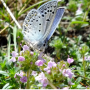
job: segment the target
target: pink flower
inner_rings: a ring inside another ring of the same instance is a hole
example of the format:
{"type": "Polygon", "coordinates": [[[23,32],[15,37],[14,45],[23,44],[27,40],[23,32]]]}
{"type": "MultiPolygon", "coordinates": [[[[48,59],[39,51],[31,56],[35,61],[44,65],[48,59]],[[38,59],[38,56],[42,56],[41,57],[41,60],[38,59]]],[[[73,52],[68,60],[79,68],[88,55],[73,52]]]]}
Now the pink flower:
{"type": "Polygon", "coordinates": [[[49,61],[48,64],[48,68],[56,67],[57,64],[55,62],[49,61]]]}
{"type": "Polygon", "coordinates": [[[26,45],[23,46],[23,51],[24,51],[28,50],[29,52],[29,47],[26,45]]]}
{"type": "Polygon", "coordinates": [[[85,58],[86,61],[90,61],[90,56],[88,56],[86,57],[85,58]]]}
{"type": "Polygon", "coordinates": [[[77,12],[76,10],[76,15],[82,14],[83,12],[81,7],[82,5],[81,3],[78,7],[77,12]]]}
{"type": "Polygon", "coordinates": [[[18,59],[18,61],[25,61],[25,58],[23,56],[19,56],[18,59]]]}
{"type": "Polygon", "coordinates": [[[23,83],[27,82],[27,78],[28,77],[24,76],[20,78],[20,81],[23,83]]]}
{"type": "Polygon", "coordinates": [[[14,57],[13,57],[9,60],[12,62],[16,62],[16,58],[14,57]]]}
{"type": "Polygon", "coordinates": [[[17,57],[18,53],[14,51],[12,51],[12,57],[17,57]]]}
{"type": "Polygon", "coordinates": [[[64,69],[62,72],[62,74],[66,77],[72,78],[73,74],[74,75],[71,71],[71,69],[64,69]]]}
{"type": "Polygon", "coordinates": [[[67,62],[70,64],[74,62],[74,59],[70,58],[67,58],[67,62]]]}
{"type": "Polygon", "coordinates": [[[41,66],[45,63],[41,60],[38,60],[34,63],[36,64],[34,65],[41,66]]]}
{"type": "Polygon", "coordinates": [[[19,54],[14,51],[12,51],[12,58],[10,60],[11,62],[15,62],[16,60],[15,56],[16,58],[17,56],[19,54]]]}
{"type": "Polygon", "coordinates": [[[36,76],[37,74],[37,72],[36,71],[32,71],[32,74],[30,75],[36,76]]]}
{"type": "Polygon", "coordinates": [[[35,53],[31,51],[30,50],[30,54],[33,55],[35,53]]]}
{"type": "Polygon", "coordinates": [[[45,70],[43,71],[47,71],[51,68],[47,67],[43,69],[45,70]]]}
{"type": "Polygon", "coordinates": [[[51,70],[47,70],[47,73],[50,74],[51,72],[51,70]]]}
{"type": "Polygon", "coordinates": [[[74,85],[74,82],[73,84],[70,80],[68,83],[70,85],[74,85]]]}
{"type": "Polygon", "coordinates": [[[42,58],[43,56],[43,52],[41,52],[38,57],[38,60],[43,60],[41,61],[46,62],[46,60],[42,58]]]}
{"type": "Polygon", "coordinates": [[[41,72],[36,78],[35,76],[35,80],[39,81],[42,85],[44,87],[46,87],[48,84],[48,80],[45,76],[43,72],[41,72]]]}
{"type": "Polygon", "coordinates": [[[24,73],[23,71],[20,71],[20,74],[19,72],[15,74],[14,78],[15,77],[16,78],[18,76],[23,77],[24,73]]]}

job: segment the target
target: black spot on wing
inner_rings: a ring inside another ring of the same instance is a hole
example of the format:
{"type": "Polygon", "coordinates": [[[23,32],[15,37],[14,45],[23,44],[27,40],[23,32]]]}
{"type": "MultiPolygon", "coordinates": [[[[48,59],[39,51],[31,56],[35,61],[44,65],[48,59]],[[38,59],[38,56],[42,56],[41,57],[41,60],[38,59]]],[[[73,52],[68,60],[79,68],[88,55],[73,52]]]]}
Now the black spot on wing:
{"type": "Polygon", "coordinates": [[[38,24],[41,25],[41,24],[42,23],[38,24]]]}
{"type": "Polygon", "coordinates": [[[48,21],[50,21],[50,19],[45,20],[48,21]]]}
{"type": "Polygon", "coordinates": [[[42,16],[43,17],[44,17],[43,13],[42,16]]]}

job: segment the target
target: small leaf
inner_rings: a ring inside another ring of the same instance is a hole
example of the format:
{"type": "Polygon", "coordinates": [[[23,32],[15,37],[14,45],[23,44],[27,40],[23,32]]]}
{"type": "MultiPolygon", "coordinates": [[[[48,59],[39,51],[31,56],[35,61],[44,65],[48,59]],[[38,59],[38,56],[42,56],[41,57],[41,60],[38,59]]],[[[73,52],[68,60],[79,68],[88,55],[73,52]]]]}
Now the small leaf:
{"type": "Polygon", "coordinates": [[[0,70],[0,74],[7,76],[9,76],[9,74],[7,72],[3,71],[0,70]]]}

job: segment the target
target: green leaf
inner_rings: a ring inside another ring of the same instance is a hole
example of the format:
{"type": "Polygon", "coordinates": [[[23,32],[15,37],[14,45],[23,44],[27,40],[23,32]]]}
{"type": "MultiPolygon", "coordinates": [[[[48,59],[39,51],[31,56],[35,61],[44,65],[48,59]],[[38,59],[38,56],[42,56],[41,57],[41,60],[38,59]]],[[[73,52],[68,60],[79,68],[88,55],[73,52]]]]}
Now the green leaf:
{"type": "Polygon", "coordinates": [[[89,26],[89,23],[88,22],[80,21],[72,21],[71,24],[88,24],[89,26]]]}
{"type": "Polygon", "coordinates": [[[0,70],[0,74],[4,75],[5,76],[9,76],[9,74],[7,72],[3,71],[0,70]]]}
{"type": "Polygon", "coordinates": [[[7,83],[7,85],[6,83],[2,89],[9,89],[13,86],[9,86],[9,83],[7,83]]]}

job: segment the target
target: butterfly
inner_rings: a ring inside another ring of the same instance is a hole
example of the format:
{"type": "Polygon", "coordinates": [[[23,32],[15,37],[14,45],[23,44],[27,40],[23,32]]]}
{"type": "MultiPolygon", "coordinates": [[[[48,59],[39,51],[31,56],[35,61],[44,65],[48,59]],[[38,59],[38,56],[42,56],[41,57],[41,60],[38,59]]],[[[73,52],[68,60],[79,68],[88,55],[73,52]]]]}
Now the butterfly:
{"type": "Polygon", "coordinates": [[[51,0],[53,1],[49,1],[40,6],[36,11],[36,9],[32,9],[31,12],[30,10],[26,17],[23,24],[23,28],[22,32],[24,36],[24,39],[30,46],[36,48],[34,49],[42,50],[46,48],[47,47],[47,43],[48,41],[51,37],[55,31],[55,30],[57,27],[64,13],[65,8],[61,7],[57,8],[57,4],[58,4],[57,0],[51,0]]]}

